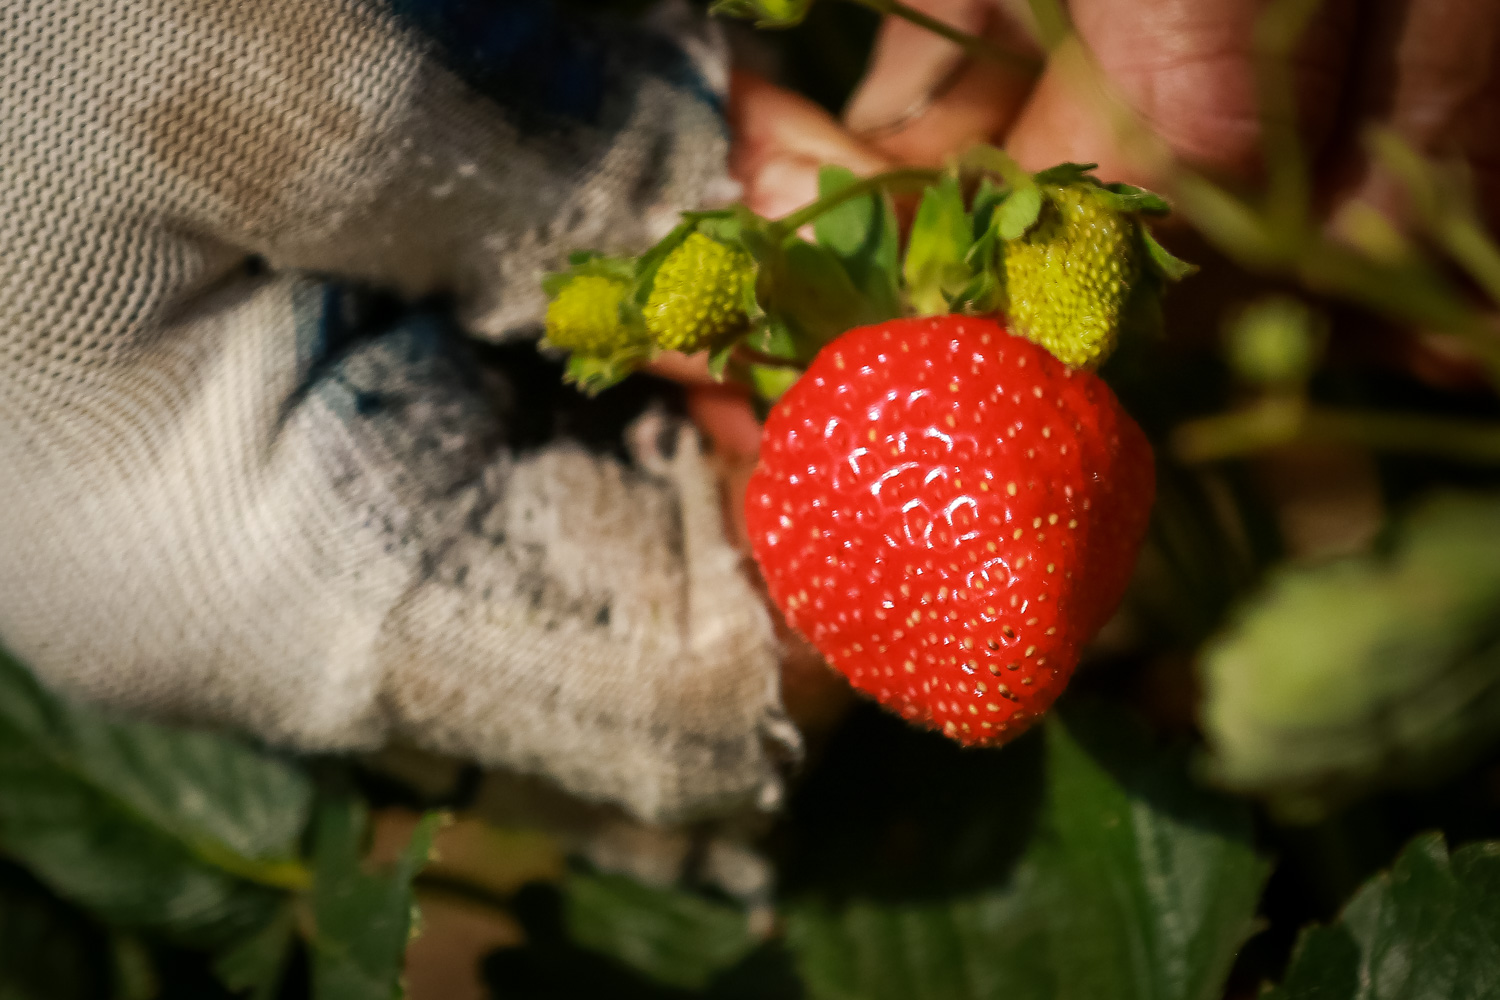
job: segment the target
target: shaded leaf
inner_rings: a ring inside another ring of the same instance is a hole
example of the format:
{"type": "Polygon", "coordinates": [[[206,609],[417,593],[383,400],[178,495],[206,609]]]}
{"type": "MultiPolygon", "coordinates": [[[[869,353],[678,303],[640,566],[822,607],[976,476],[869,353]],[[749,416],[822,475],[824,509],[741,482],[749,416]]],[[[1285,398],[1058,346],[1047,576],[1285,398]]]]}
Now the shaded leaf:
{"type": "Polygon", "coordinates": [[[566,922],[571,939],[579,945],[607,955],[657,981],[685,989],[702,989],[720,972],[736,964],[758,946],[761,940],[750,932],[745,909],[685,890],[648,886],[622,875],[573,873],[564,882],[566,922]]]}
{"type": "Polygon", "coordinates": [[[1284,569],[1257,599],[1242,608],[1234,625],[1203,653],[1204,694],[1203,721],[1213,756],[1208,765],[1215,779],[1232,788],[1265,795],[1290,819],[1313,819],[1373,787],[1415,783],[1462,762],[1500,733],[1500,497],[1449,495],[1428,502],[1407,520],[1388,551],[1344,559],[1321,567],[1284,569]]]}
{"type": "MultiPolygon", "coordinates": [[[[1046,724],[1042,806],[1020,855],[992,886],[902,902],[876,897],[835,898],[809,893],[787,909],[787,933],[812,998],[1036,998],[1040,1000],[1213,1000],[1219,996],[1236,950],[1253,928],[1253,911],[1269,866],[1250,845],[1250,818],[1244,807],[1193,787],[1180,756],[1149,748],[1141,732],[1098,709],[1074,710],[1046,724]]],[[[969,794],[1010,802],[1011,789],[978,787],[969,794]]]]}
{"type": "Polygon", "coordinates": [[[1471,1000],[1500,996],[1500,841],[1466,845],[1450,855],[1441,834],[1426,834],[1413,841],[1400,855],[1391,870],[1367,882],[1347,905],[1336,925],[1305,930],[1281,986],[1264,995],[1265,1000],[1471,1000]]]}
{"type": "Polygon", "coordinates": [[[766,308],[791,331],[801,359],[810,358],[821,347],[849,329],[875,321],[876,314],[866,298],[856,289],[836,254],[828,249],[798,239],[788,242],[777,256],[766,308]]]}
{"type": "MultiPolygon", "coordinates": [[[[888,194],[872,193],[848,201],[820,215],[813,225],[817,242],[838,256],[855,287],[866,297],[871,322],[894,317],[900,313],[899,280],[899,236],[894,209],[888,194]]],[[[846,168],[829,166],[821,169],[819,176],[819,196],[825,198],[857,182],[856,176],[846,168]]]]}
{"type": "Polygon", "coordinates": [[[47,694],[15,660],[0,654],[0,819],[0,845],[63,896],[121,926],[153,929],[190,943],[214,948],[264,923],[286,889],[301,885],[307,876],[295,858],[309,809],[310,787],[301,773],[274,757],[218,735],[113,720],[47,694]]]}
{"type": "Polygon", "coordinates": [[[405,850],[388,871],[368,872],[361,863],[368,814],[362,803],[348,798],[334,798],[320,805],[315,830],[315,878],[311,894],[315,930],[311,941],[313,1000],[389,1000],[403,996],[400,978],[406,945],[412,928],[414,904],[411,882],[427,861],[441,816],[429,813],[418,824],[405,850]]]}
{"type": "Polygon", "coordinates": [[[293,908],[288,904],[277,910],[266,924],[222,952],[214,964],[214,972],[229,990],[243,993],[252,1000],[272,1000],[280,984],[293,945],[295,925],[293,908]]]}
{"type": "Polygon", "coordinates": [[[948,312],[948,296],[958,293],[970,279],[965,259],[972,241],[972,228],[957,180],[948,176],[939,183],[926,188],[910,232],[903,273],[907,283],[910,302],[920,314],[933,315],[948,312]]]}

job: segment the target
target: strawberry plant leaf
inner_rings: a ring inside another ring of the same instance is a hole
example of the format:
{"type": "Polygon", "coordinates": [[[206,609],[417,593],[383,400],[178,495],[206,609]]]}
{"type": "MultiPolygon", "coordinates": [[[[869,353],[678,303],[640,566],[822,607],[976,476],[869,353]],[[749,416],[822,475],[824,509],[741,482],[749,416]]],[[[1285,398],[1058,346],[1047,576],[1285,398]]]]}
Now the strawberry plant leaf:
{"type": "Polygon", "coordinates": [[[232,991],[243,994],[251,1000],[273,1000],[282,979],[293,944],[295,927],[293,907],[289,904],[281,907],[263,927],[248,935],[235,945],[222,951],[214,963],[214,971],[222,983],[232,991]]]}
{"type": "Polygon", "coordinates": [[[302,774],[275,757],[213,734],[114,720],[46,693],[20,664],[0,652],[0,820],[0,846],[63,897],[122,927],[149,929],[198,947],[220,948],[264,924],[289,889],[303,884],[307,874],[296,860],[297,845],[310,809],[311,787],[302,774]]]}
{"type": "Polygon", "coordinates": [[[762,942],[750,930],[745,909],[682,889],[649,886],[622,875],[577,872],[569,875],[564,884],[565,920],[571,939],[579,945],[607,955],[661,983],[692,990],[704,988],[720,972],[736,964],[762,942]]]}
{"type": "Polygon", "coordinates": [[[1230,628],[1205,650],[1201,665],[1206,694],[1201,716],[1212,752],[1210,774],[1231,789],[1265,795],[1286,818],[1311,820],[1376,787],[1412,784],[1452,768],[1494,742],[1500,723],[1500,496],[1451,494],[1431,500],[1407,519],[1386,550],[1316,567],[1283,569],[1256,599],[1242,607],[1230,628]]]}
{"type": "MultiPolygon", "coordinates": [[[[1253,930],[1255,906],[1270,865],[1252,848],[1249,810],[1192,785],[1183,756],[1151,747],[1140,730],[1102,707],[1075,706],[1046,724],[1030,767],[1019,766],[1020,744],[970,766],[968,785],[988,773],[1000,787],[968,787],[968,793],[1005,803],[1003,818],[970,812],[943,854],[982,858],[986,842],[1022,831],[1024,841],[988,886],[970,877],[954,880],[946,894],[891,898],[891,893],[803,892],[786,911],[787,936],[812,998],[823,1000],[903,998],[955,1000],[1000,996],[1026,1000],[1217,1000],[1237,949],[1253,930]],[[1029,817],[1021,790],[1036,784],[1041,804],[1029,817]]],[[[914,849],[910,832],[881,851],[914,849]]]]}
{"type": "Polygon", "coordinates": [[[311,893],[314,930],[311,940],[313,1000],[398,1000],[403,994],[400,978],[406,947],[413,924],[414,902],[411,882],[428,860],[441,815],[429,814],[419,821],[406,848],[388,871],[368,872],[361,861],[368,815],[362,802],[338,796],[320,804],[314,830],[315,879],[311,893]]]}
{"type": "Polygon", "coordinates": [[[832,250],[794,238],[770,259],[769,294],[765,295],[767,311],[779,319],[792,334],[800,359],[810,358],[818,349],[850,328],[874,321],[874,313],[868,300],[856,289],[838,256],[832,250]]]}
{"type": "Polygon", "coordinates": [[[1500,995],[1500,841],[1467,844],[1450,855],[1441,833],[1418,836],[1400,855],[1391,870],[1368,881],[1348,903],[1336,924],[1304,930],[1282,984],[1262,996],[1264,1000],[1428,1000],[1479,1000],[1500,995]]]}
{"type": "Polygon", "coordinates": [[[972,224],[965,208],[961,190],[956,178],[948,177],[926,188],[910,232],[904,268],[910,301],[918,312],[925,315],[937,315],[948,311],[948,297],[962,289],[970,277],[968,268],[964,262],[972,241],[972,224]]]}
{"type": "MultiPolygon", "coordinates": [[[[899,236],[894,209],[889,194],[873,193],[842,203],[819,217],[814,224],[817,243],[831,250],[840,259],[854,284],[867,298],[872,322],[894,317],[900,313],[899,282],[899,236]]],[[[822,169],[819,175],[819,197],[827,197],[857,182],[856,175],[846,168],[829,166],[822,169]]]]}

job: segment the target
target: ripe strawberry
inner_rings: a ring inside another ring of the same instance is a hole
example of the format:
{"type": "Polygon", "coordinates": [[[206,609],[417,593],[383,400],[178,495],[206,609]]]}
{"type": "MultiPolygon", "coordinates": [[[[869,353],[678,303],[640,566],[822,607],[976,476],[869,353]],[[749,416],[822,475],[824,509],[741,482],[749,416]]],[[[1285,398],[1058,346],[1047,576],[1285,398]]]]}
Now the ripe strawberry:
{"type": "Polygon", "coordinates": [[[1145,529],[1155,487],[1149,443],[1103,382],[1091,373],[1075,370],[991,320],[945,316],[893,321],[850,331],[825,348],[771,412],[746,503],[748,531],[771,595],[787,617],[854,685],[912,721],[937,728],[966,744],[996,744],[1016,736],[1050,705],[1068,681],[1080,651],[1121,600],[1145,529]]]}
{"type": "Polygon", "coordinates": [[[1140,272],[1135,234],[1136,219],[1104,203],[1107,193],[1091,182],[1060,186],[1048,185],[1043,188],[1044,202],[1036,226],[1004,247],[1009,318],[1016,332],[1043,346],[1061,360],[1074,367],[1094,366],[1103,361],[1115,346],[1128,293],[1140,272]]]}
{"type": "Polygon", "coordinates": [[[691,353],[717,344],[725,337],[742,331],[748,321],[745,309],[745,292],[754,275],[754,262],[748,254],[695,231],[668,255],[657,271],[643,312],[646,328],[657,348],[691,353]]]}

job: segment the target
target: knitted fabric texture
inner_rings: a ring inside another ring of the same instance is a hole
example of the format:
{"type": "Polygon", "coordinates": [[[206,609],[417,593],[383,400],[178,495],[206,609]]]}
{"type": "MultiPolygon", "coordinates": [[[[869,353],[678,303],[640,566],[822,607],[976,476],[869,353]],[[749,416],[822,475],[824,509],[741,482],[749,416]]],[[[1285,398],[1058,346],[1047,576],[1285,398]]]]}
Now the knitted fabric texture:
{"type": "Polygon", "coordinates": [[[638,248],[671,222],[674,211],[724,194],[726,141],[717,105],[724,68],[702,26],[667,8],[646,26],[586,25],[570,51],[596,83],[550,108],[502,72],[486,84],[395,11],[358,0],[39,0],[0,8],[0,491],[0,640],[55,687],[153,717],[220,723],[308,752],[372,748],[391,738],[550,777],[571,791],[665,820],[778,796],[777,759],[797,745],[780,709],[772,629],[723,534],[716,488],[690,432],[660,420],[641,432],[640,461],[625,464],[564,443],[522,454],[505,450],[504,380],[481,374],[437,325],[403,321],[362,340],[343,336],[335,277],[415,296],[447,295],[468,332],[495,339],[541,316],[540,273],[577,246],[638,248]]]}

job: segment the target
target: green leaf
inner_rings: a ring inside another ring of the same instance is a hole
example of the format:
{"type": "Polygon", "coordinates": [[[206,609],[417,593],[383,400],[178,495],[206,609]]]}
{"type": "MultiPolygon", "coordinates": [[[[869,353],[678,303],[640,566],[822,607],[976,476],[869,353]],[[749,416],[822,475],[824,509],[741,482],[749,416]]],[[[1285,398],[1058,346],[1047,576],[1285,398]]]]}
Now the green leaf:
{"type": "Polygon", "coordinates": [[[1500,733],[1500,497],[1448,495],[1429,501],[1405,522],[1389,549],[1312,568],[1289,568],[1273,578],[1260,596],[1242,608],[1231,628],[1205,651],[1201,665],[1205,691],[1203,722],[1213,756],[1209,763],[1212,777],[1232,789],[1264,795],[1290,820],[1311,820],[1376,787],[1417,783],[1466,761],[1500,733]]]}
{"type": "Polygon", "coordinates": [[[281,982],[294,940],[295,920],[293,907],[289,904],[280,908],[265,925],[221,953],[214,964],[214,973],[232,991],[245,994],[252,1000],[273,1000],[281,982]]]}
{"type": "Polygon", "coordinates": [[[1500,996],[1500,841],[1469,844],[1450,855],[1440,833],[1420,835],[1403,851],[1390,872],[1373,878],[1349,901],[1336,925],[1304,931],[1281,986],[1263,995],[1263,1000],[1476,1000],[1500,996]]]}
{"type": "MultiPolygon", "coordinates": [[[[1181,755],[1152,749],[1138,729],[1122,723],[1110,709],[1075,709],[1046,723],[1038,778],[1042,783],[1041,806],[1033,818],[1025,810],[1025,774],[993,771],[1006,785],[969,787],[963,793],[1003,804],[1005,828],[1029,832],[1016,860],[994,875],[998,882],[933,898],[893,901],[881,896],[802,896],[787,910],[787,937],[814,1000],[961,1000],[1002,996],[1022,1000],[1218,1000],[1237,948],[1253,930],[1255,905],[1269,867],[1251,845],[1251,822],[1246,808],[1192,786],[1181,755]]],[[[994,834],[984,825],[953,831],[954,850],[970,854],[994,834]]],[[[912,850],[910,832],[896,843],[912,850]]]]}
{"type": "Polygon", "coordinates": [[[609,956],[659,982],[687,989],[702,989],[716,974],[736,964],[762,942],[749,929],[746,910],[681,889],[652,887],[617,874],[572,873],[565,881],[565,917],[570,937],[577,944],[609,956]]]}
{"type": "Polygon", "coordinates": [[[296,860],[298,840],[308,818],[311,789],[303,775],[275,757],[220,736],[151,725],[117,722],[47,694],[17,662],[0,654],[0,845],[61,895],[120,926],[157,930],[184,942],[215,948],[264,923],[286,890],[304,884],[307,874],[296,860]]]}
{"type": "MultiPolygon", "coordinates": [[[[888,194],[873,193],[846,202],[819,216],[814,225],[817,243],[831,250],[840,260],[854,285],[867,297],[869,314],[877,321],[898,316],[900,311],[899,284],[899,236],[894,208],[888,194]]],[[[829,166],[821,169],[819,176],[819,197],[827,197],[857,182],[856,176],[846,168],[829,166]]]]}
{"type": "Polygon", "coordinates": [[[742,243],[755,258],[759,268],[757,288],[759,306],[763,309],[747,342],[755,347],[768,336],[779,339],[785,333],[794,347],[793,353],[767,352],[803,360],[810,359],[822,346],[853,327],[876,321],[879,314],[855,287],[838,256],[830,249],[795,238],[779,243],[762,232],[747,230],[742,243]]]}
{"type": "Polygon", "coordinates": [[[367,817],[363,804],[351,798],[335,798],[320,804],[315,829],[315,879],[311,894],[315,930],[311,939],[313,1000],[398,1000],[403,994],[400,978],[414,915],[412,881],[429,858],[440,815],[424,815],[396,863],[386,872],[367,872],[361,862],[367,817]]]}
{"type": "Polygon", "coordinates": [[[904,268],[910,301],[918,312],[925,315],[937,315],[948,311],[948,297],[960,291],[968,282],[970,275],[965,260],[972,241],[972,225],[964,206],[962,193],[956,179],[948,177],[939,183],[926,188],[910,233],[904,268]]]}
{"type": "Polygon", "coordinates": [[[1160,244],[1145,225],[1139,225],[1138,231],[1150,265],[1161,277],[1174,282],[1179,281],[1197,271],[1197,267],[1174,256],[1160,244]]]}

